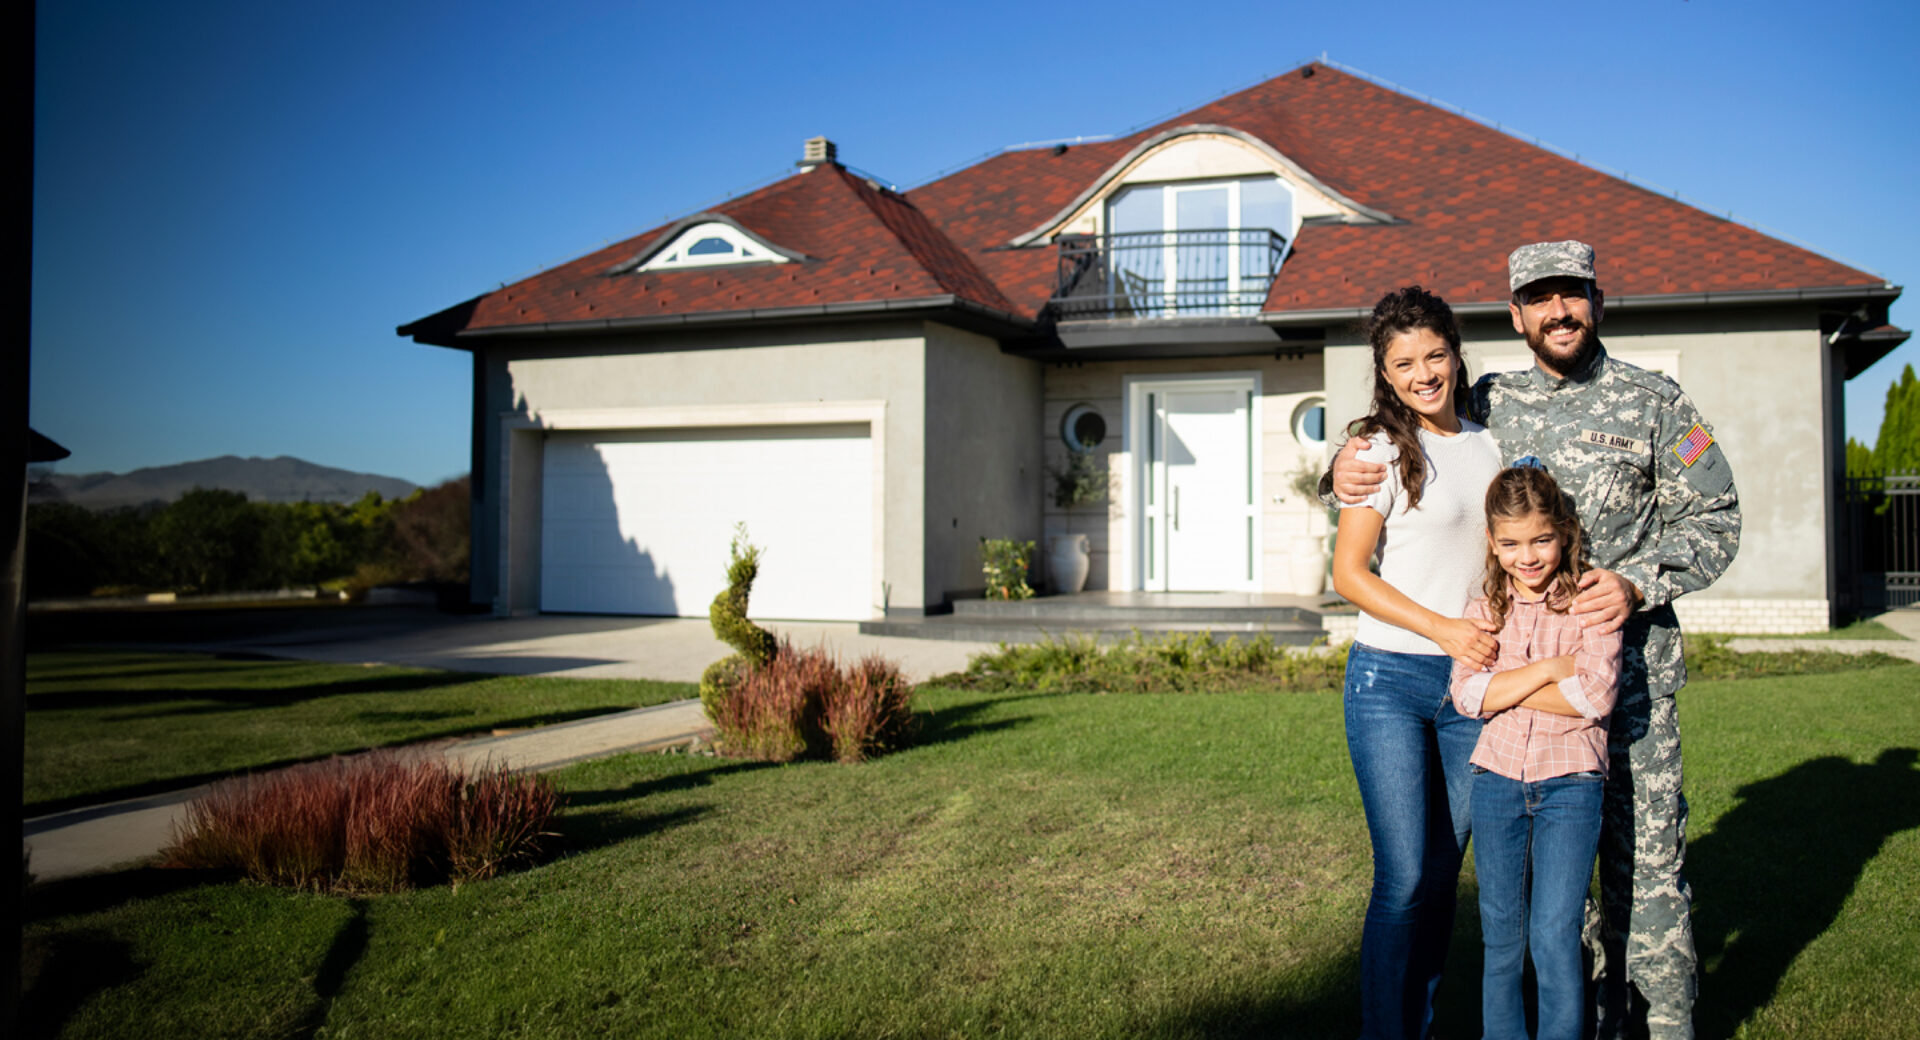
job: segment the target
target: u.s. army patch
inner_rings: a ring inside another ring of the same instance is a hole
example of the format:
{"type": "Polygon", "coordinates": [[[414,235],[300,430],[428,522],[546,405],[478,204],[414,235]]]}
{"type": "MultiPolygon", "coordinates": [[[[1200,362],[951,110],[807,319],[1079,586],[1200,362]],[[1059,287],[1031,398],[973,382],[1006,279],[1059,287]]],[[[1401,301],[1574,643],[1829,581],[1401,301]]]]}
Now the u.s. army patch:
{"type": "Polygon", "coordinates": [[[1705,430],[1701,424],[1695,424],[1688,433],[1671,449],[1685,466],[1691,467],[1714,442],[1713,436],[1705,430]]]}
{"type": "Polygon", "coordinates": [[[1634,454],[1644,454],[1645,443],[1634,438],[1592,430],[1580,430],[1578,436],[1580,443],[1591,446],[1615,449],[1634,454]]]}

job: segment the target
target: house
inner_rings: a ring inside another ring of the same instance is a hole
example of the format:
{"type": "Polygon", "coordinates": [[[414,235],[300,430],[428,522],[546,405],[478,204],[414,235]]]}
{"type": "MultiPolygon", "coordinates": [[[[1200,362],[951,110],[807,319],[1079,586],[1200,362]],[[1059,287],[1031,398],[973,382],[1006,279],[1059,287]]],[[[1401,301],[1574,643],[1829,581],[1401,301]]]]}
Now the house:
{"type": "Polygon", "coordinates": [[[417,341],[473,355],[473,596],[500,612],[551,611],[701,616],[722,581],[727,545],[739,521],[768,552],[752,603],[757,617],[844,620],[938,612],[981,588],[979,539],[1089,535],[1091,589],[1282,591],[1318,578],[1325,511],[1293,490],[1295,472],[1324,465],[1326,434],[1363,412],[1371,374],[1357,322],[1387,290],[1417,282],[1444,295],[1463,318],[1473,372],[1531,363],[1507,321],[1505,255],[1522,242],[1576,237],[1596,245],[1611,353],[1680,378],[1711,422],[1736,473],[1747,517],[1742,555],[1717,586],[1681,601],[1683,619],[1725,632],[1823,628],[1843,595],[1835,481],[1843,469],[1843,384],[1907,337],[1886,322],[1899,289],[1881,278],[1608,175],[1486,125],[1322,63],[1312,63],[1119,140],[1006,151],[903,195],[846,167],[826,139],[810,140],[795,173],[779,182],[400,327],[417,341]],[[1111,478],[1105,506],[1056,507],[1046,483],[1073,450],[1087,450],[1111,478]]]}

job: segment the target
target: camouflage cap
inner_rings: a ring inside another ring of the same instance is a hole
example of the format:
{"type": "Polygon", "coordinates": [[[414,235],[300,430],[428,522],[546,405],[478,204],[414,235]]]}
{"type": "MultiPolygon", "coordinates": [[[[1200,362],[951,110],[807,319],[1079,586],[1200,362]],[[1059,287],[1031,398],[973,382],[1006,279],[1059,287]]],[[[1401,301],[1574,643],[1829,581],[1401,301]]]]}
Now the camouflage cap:
{"type": "Polygon", "coordinates": [[[1530,243],[1515,249],[1510,255],[1508,261],[1511,291],[1517,292],[1523,287],[1533,282],[1552,277],[1572,277],[1592,281],[1596,279],[1594,268],[1594,250],[1590,245],[1576,241],[1530,243]]]}

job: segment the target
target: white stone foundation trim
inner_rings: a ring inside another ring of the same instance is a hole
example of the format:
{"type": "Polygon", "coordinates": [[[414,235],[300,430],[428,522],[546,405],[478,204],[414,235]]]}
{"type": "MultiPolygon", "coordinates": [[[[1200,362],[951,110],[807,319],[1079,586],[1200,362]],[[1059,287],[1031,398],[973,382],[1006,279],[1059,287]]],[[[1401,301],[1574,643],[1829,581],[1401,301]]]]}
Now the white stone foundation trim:
{"type": "Polygon", "coordinates": [[[1677,599],[1673,605],[1684,631],[1746,635],[1779,634],[1797,634],[1828,631],[1832,609],[1826,599],[1731,599],[1691,597],[1677,599]]]}
{"type": "Polygon", "coordinates": [[[1358,614],[1327,614],[1322,616],[1322,627],[1325,632],[1328,643],[1334,645],[1353,641],[1357,633],[1358,621],[1358,614]]]}

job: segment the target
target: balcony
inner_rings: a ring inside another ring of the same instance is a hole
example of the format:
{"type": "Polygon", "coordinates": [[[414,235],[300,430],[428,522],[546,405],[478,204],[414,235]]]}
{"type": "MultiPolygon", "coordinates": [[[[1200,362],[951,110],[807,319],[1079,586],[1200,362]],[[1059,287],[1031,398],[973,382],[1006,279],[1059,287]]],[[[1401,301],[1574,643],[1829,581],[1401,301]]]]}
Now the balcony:
{"type": "Polygon", "coordinates": [[[1254,315],[1260,311],[1286,253],[1287,240],[1268,228],[1131,232],[1106,235],[1069,235],[1060,237],[1055,288],[1048,309],[1058,321],[1254,315]]]}

